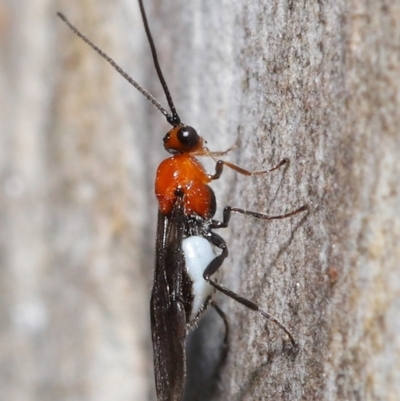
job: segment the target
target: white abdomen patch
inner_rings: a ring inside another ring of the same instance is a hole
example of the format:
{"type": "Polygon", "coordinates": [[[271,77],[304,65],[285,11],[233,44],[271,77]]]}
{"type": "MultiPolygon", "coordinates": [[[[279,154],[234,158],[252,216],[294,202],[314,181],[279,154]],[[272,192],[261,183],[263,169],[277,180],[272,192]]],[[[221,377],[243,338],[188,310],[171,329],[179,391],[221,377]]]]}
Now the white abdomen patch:
{"type": "MultiPolygon", "coordinates": [[[[182,247],[184,253],[187,272],[193,283],[193,302],[190,320],[191,321],[195,318],[202,309],[206,301],[214,292],[214,288],[203,279],[203,274],[208,265],[217,256],[214,252],[212,244],[204,238],[199,236],[192,236],[183,240],[182,247]]],[[[218,273],[211,277],[215,278],[218,273]]]]}

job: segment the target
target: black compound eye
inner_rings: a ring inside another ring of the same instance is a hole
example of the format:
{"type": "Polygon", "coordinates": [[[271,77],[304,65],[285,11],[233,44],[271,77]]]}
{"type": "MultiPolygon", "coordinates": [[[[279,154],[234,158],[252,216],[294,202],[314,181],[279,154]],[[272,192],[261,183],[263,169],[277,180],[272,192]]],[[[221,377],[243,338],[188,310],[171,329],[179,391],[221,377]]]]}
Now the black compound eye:
{"type": "Polygon", "coordinates": [[[177,137],[178,141],[188,149],[192,148],[197,145],[200,139],[200,137],[197,133],[195,129],[189,126],[185,126],[181,128],[180,128],[177,133],[177,137]]]}

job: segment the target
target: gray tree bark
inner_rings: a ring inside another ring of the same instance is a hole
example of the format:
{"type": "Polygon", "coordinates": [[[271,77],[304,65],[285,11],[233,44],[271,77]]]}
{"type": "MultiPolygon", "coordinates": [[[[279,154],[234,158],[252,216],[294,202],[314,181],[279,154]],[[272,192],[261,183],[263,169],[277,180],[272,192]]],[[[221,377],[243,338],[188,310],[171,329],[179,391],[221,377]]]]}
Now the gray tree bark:
{"type": "MultiPolygon", "coordinates": [[[[214,372],[221,349],[223,326],[211,310],[191,338],[188,400],[397,400],[400,393],[400,194],[398,190],[400,167],[400,3],[395,0],[336,2],[170,0],[145,2],[164,73],[183,121],[199,129],[213,151],[239,144],[227,159],[253,171],[269,168],[287,156],[291,162],[288,169],[251,179],[226,170],[215,186],[220,209],[227,204],[276,215],[308,203],[310,213],[268,223],[243,216],[233,216],[230,227],[222,232],[231,253],[223,268],[223,284],[256,302],[289,326],[300,347],[296,355],[279,329],[233,301],[217,295],[217,301],[228,315],[231,324],[229,356],[220,371],[214,372]]],[[[54,15],[61,10],[96,43],[165,104],[153,67],[136,2],[89,0],[78,2],[35,0],[29,2],[4,0],[0,2],[1,59],[0,64],[0,221],[0,401],[109,400],[118,401],[155,399],[148,312],[153,263],[156,204],[152,190],[156,167],[163,157],[162,138],[168,127],[161,115],[54,15]]],[[[213,172],[213,162],[205,164],[213,172]]]]}

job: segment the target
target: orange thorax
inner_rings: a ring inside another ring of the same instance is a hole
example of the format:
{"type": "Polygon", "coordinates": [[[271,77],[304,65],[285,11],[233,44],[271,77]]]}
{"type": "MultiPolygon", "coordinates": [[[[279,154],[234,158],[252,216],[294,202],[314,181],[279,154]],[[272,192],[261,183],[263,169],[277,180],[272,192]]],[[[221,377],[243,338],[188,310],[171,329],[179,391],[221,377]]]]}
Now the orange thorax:
{"type": "Polygon", "coordinates": [[[176,200],[175,190],[179,188],[183,190],[184,195],[183,199],[185,215],[197,215],[207,219],[212,217],[215,212],[215,196],[211,188],[207,185],[211,180],[201,163],[196,158],[187,154],[178,154],[166,159],[159,165],[156,176],[155,191],[161,212],[165,215],[170,215],[176,200]]]}

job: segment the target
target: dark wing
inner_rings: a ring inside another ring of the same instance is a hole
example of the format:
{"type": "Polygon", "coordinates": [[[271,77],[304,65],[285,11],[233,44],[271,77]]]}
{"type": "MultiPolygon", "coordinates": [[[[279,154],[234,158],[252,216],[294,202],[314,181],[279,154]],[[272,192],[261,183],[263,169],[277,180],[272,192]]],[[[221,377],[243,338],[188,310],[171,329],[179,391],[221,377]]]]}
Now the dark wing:
{"type": "Polygon", "coordinates": [[[155,376],[157,396],[158,401],[182,401],[186,374],[186,355],[185,351],[186,341],[186,317],[182,294],[182,278],[185,267],[184,255],[182,249],[182,243],[185,219],[181,198],[177,198],[172,214],[168,219],[159,212],[158,217],[156,248],[156,262],[153,287],[150,307],[155,376]]]}

